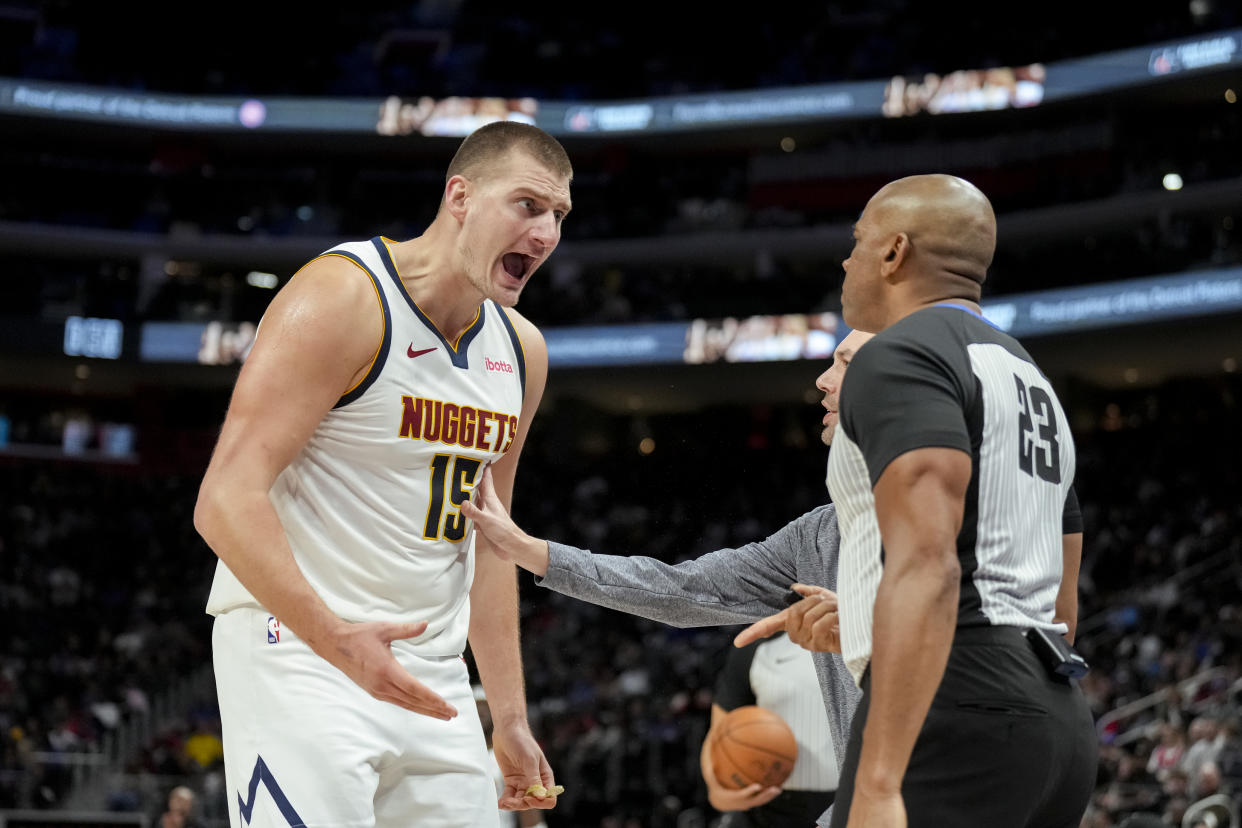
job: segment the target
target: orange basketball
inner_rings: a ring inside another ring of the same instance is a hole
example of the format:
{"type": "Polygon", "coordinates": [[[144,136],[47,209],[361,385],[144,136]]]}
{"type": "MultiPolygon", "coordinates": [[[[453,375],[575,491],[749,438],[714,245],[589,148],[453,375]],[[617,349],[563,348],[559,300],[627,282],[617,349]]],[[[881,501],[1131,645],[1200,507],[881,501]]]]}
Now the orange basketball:
{"type": "Polygon", "coordinates": [[[756,783],[765,786],[779,786],[787,779],[797,759],[797,743],[791,728],[779,715],[762,707],[751,705],[737,708],[729,712],[718,728],[710,748],[715,775],[722,785],[730,789],[741,789],[756,783]]]}

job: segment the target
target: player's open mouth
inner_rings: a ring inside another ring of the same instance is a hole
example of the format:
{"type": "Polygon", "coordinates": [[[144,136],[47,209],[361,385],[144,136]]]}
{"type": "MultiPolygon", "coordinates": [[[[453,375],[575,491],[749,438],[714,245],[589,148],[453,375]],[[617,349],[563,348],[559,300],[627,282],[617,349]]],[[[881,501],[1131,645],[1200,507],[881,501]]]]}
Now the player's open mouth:
{"type": "Polygon", "coordinates": [[[504,254],[502,258],[502,265],[509,276],[516,280],[521,281],[530,271],[535,261],[534,257],[519,253],[513,252],[504,254]]]}

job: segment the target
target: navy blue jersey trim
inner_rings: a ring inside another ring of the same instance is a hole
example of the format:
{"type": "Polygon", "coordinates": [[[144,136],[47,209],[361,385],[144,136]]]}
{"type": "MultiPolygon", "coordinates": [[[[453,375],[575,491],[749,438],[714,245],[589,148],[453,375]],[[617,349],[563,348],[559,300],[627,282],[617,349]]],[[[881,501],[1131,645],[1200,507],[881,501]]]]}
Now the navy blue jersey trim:
{"type": "Polygon", "coordinates": [[[246,823],[250,823],[254,807],[257,801],[257,791],[260,780],[266,786],[270,795],[291,828],[298,828],[306,824],[297,813],[280,787],[261,756],[257,760],[247,791],[248,802],[238,792],[237,797],[241,816],[246,823]]]}
{"type": "Polygon", "coordinates": [[[372,241],[390,277],[414,314],[437,338],[443,344],[453,366],[464,369],[469,369],[467,354],[471,342],[483,328],[485,315],[481,308],[474,322],[459,338],[456,348],[450,343],[432,321],[428,318],[411,297],[402,282],[390,252],[382,237],[374,237],[372,241]]]}
{"type": "Polygon", "coordinates": [[[332,408],[336,409],[347,405],[360,397],[377,379],[383,367],[390,349],[392,332],[391,315],[386,295],[375,273],[356,255],[341,251],[333,251],[325,255],[339,256],[348,259],[362,269],[371,279],[380,303],[383,319],[383,337],[375,358],[369,370],[360,382],[342,396],[332,408]]]}
{"type": "Polygon", "coordinates": [[[493,303],[493,304],[508,333],[512,343],[513,349],[518,365],[518,372],[523,396],[525,400],[526,382],[526,371],[524,349],[515,328],[504,309],[493,303]]]}

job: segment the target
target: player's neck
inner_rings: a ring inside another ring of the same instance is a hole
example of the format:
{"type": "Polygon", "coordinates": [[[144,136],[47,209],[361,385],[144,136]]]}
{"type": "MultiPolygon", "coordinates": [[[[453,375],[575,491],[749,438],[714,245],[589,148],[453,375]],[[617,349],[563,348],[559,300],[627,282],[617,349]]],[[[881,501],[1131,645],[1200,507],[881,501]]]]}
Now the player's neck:
{"type": "Polygon", "coordinates": [[[422,236],[391,246],[393,260],[402,283],[408,294],[448,341],[453,342],[477,319],[481,296],[467,281],[455,257],[451,240],[447,240],[434,223],[422,236]]]}

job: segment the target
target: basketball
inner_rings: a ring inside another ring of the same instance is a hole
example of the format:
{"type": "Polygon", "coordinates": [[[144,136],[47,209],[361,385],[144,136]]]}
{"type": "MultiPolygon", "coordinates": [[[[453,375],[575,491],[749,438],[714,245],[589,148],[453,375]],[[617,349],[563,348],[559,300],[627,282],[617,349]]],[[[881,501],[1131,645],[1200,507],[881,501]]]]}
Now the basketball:
{"type": "Polygon", "coordinates": [[[730,789],[741,789],[753,784],[767,786],[779,786],[787,779],[797,759],[797,743],[791,728],[779,715],[765,708],[751,705],[737,708],[727,714],[711,743],[711,756],[715,775],[722,785],[730,789]]]}

